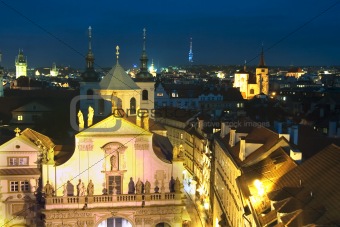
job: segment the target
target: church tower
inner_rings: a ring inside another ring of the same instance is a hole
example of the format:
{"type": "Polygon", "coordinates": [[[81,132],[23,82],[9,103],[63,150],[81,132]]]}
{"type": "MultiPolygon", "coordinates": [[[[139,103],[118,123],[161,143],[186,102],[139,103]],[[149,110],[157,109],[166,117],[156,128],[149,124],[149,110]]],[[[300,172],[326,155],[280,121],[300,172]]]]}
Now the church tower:
{"type": "Polygon", "coordinates": [[[4,69],[1,65],[2,58],[2,54],[0,51],[0,97],[4,97],[3,81],[4,71],[4,69]]]}
{"type": "Polygon", "coordinates": [[[86,68],[84,72],[83,72],[81,76],[83,81],[81,82],[80,83],[80,108],[83,114],[86,116],[89,106],[90,106],[95,109],[95,115],[96,115],[100,114],[96,111],[95,105],[97,101],[95,98],[94,94],[94,90],[99,88],[99,74],[95,71],[94,66],[94,55],[92,51],[92,30],[91,25],[88,29],[88,52],[85,59],[86,59],[86,68]]]}
{"type": "Polygon", "coordinates": [[[19,50],[19,53],[15,60],[16,70],[16,78],[20,77],[21,76],[27,76],[27,59],[23,54],[23,50],[19,50]]]}
{"type": "Polygon", "coordinates": [[[154,76],[149,72],[147,67],[148,59],[146,52],[146,30],[144,27],[143,32],[143,45],[142,54],[140,60],[141,68],[140,66],[140,71],[136,74],[135,81],[137,85],[141,88],[141,94],[140,107],[141,109],[145,109],[149,112],[154,109],[154,95],[155,85],[154,76]]]}
{"type": "Polygon", "coordinates": [[[260,93],[262,93],[266,95],[268,95],[269,91],[269,84],[268,71],[268,67],[266,67],[264,59],[264,56],[263,47],[262,47],[259,64],[257,68],[256,69],[256,74],[258,86],[260,87],[260,93]]]}

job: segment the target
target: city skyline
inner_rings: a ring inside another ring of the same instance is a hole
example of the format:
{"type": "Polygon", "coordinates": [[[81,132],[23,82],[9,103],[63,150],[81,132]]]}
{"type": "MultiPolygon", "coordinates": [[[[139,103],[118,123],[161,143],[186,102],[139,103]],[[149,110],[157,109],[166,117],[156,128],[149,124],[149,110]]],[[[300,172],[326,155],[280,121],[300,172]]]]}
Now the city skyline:
{"type": "Polygon", "coordinates": [[[106,2],[94,5],[88,1],[84,1],[80,4],[76,2],[57,1],[52,4],[44,1],[38,1],[33,4],[29,2],[11,2],[1,1],[0,11],[4,25],[0,31],[1,40],[0,47],[3,56],[1,64],[6,67],[14,67],[14,61],[19,49],[23,49],[24,54],[27,58],[29,67],[52,66],[54,61],[57,65],[70,66],[76,68],[85,68],[85,57],[88,45],[87,29],[90,25],[93,30],[92,46],[95,57],[96,68],[109,67],[115,64],[115,46],[120,45],[120,63],[125,67],[131,67],[135,64],[139,65],[139,59],[142,51],[143,35],[143,28],[146,28],[146,48],[150,65],[152,58],[156,67],[163,67],[171,65],[189,65],[188,56],[192,37],[193,64],[233,64],[242,65],[245,60],[251,65],[256,65],[263,44],[267,65],[339,65],[340,51],[340,45],[338,40],[339,32],[338,28],[340,24],[339,1],[301,1],[297,3],[292,1],[267,2],[263,1],[226,2],[217,0],[206,4],[190,0],[183,2],[158,2],[153,0],[146,2],[106,2]]]}

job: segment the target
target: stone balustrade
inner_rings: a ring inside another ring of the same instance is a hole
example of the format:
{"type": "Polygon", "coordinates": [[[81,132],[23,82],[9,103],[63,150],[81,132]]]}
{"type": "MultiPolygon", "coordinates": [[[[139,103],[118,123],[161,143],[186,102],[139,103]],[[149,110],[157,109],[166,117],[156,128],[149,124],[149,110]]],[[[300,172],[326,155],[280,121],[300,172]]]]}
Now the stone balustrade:
{"type": "Polygon", "coordinates": [[[69,196],[49,197],[45,198],[45,210],[64,209],[86,209],[93,208],[110,207],[131,206],[129,207],[138,206],[166,205],[171,205],[182,204],[182,195],[179,191],[179,193],[165,193],[143,194],[127,194],[105,195],[81,196],[69,196]]]}

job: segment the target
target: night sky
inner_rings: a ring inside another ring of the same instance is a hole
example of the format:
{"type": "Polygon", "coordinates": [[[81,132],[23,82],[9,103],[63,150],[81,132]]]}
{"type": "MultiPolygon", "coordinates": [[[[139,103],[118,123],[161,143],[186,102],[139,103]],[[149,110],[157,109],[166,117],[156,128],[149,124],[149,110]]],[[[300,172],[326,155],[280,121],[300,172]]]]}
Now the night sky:
{"type": "Polygon", "coordinates": [[[152,58],[157,68],[172,65],[187,65],[190,36],[193,40],[194,64],[243,64],[245,60],[251,65],[257,65],[262,43],[265,51],[266,65],[271,66],[297,66],[318,65],[323,66],[340,65],[340,1],[328,0],[313,0],[239,1],[213,0],[209,1],[193,0],[180,0],[111,1],[104,0],[98,1],[72,1],[68,0],[50,1],[43,0],[29,1],[20,0],[16,1],[0,0],[0,49],[3,55],[2,65],[6,67],[14,67],[14,60],[20,47],[28,58],[29,67],[51,66],[54,61],[58,66],[69,66],[77,68],[85,68],[84,56],[87,52],[87,27],[92,26],[93,41],[92,45],[96,60],[96,67],[109,67],[115,64],[115,46],[120,45],[120,63],[126,68],[139,63],[142,47],[142,29],[147,28],[147,52],[150,64],[152,58]]]}

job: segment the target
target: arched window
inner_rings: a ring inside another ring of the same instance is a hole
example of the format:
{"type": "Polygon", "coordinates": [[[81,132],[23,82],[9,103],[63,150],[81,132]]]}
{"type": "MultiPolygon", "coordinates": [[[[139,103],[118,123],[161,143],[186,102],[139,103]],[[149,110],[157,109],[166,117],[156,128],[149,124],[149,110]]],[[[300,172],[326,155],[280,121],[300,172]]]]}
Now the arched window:
{"type": "Polygon", "coordinates": [[[130,100],[130,114],[136,114],[136,100],[133,96],[130,100]]]}
{"type": "Polygon", "coordinates": [[[254,94],[254,89],[250,89],[250,94],[254,94]]]}
{"type": "Polygon", "coordinates": [[[148,91],[147,90],[143,90],[142,93],[142,100],[148,100],[148,91]]]}

